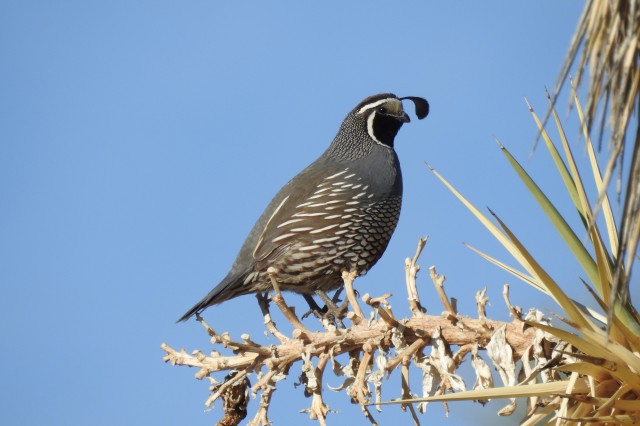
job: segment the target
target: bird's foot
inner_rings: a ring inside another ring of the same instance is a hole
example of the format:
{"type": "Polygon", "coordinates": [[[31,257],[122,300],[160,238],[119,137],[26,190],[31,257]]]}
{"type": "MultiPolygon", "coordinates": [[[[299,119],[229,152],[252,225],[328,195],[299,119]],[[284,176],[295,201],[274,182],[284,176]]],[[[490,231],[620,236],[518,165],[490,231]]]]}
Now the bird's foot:
{"type": "Polygon", "coordinates": [[[330,304],[325,305],[324,310],[326,311],[324,314],[323,319],[326,319],[330,321],[330,323],[334,323],[338,327],[344,329],[346,328],[342,320],[346,315],[347,311],[347,304],[345,303],[339,306],[335,304],[328,305],[330,304]]]}
{"type": "Polygon", "coordinates": [[[325,303],[325,309],[336,318],[340,320],[345,317],[348,311],[348,302],[344,301],[341,305],[342,300],[340,298],[341,293],[343,289],[339,288],[330,299],[327,294],[320,290],[315,291],[319,296],[325,303]]]}
{"type": "Polygon", "coordinates": [[[342,321],[345,316],[346,309],[342,306],[340,307],[334,306],[334,309],[331,308],[325,305],[324,307],[318,310],[310,309],[302,316],[302,320],[303,319],[311,315],[315,316],[320,322],[324,324],[333,325],[337,328],[345,329],[346,327],[342,321]]]}
{"type": "Polygon", "coordinates": [[[335,296],[333,300],[328,297],[325,292],[319,291],[315,292],[322,298],[325,303],[324,307],[320,308],[311,295],[304,295],[305,300],[308,302],[310,308],[302,317],[303,319],[311,315],[313,315],[322,322],[326,321],[330,324],[333,324],[337,327],[342,328],[346,328],[341,320],[346,316],[347,304],[345,303],[339,306],[334,302],[339,301],[335,296]]]}

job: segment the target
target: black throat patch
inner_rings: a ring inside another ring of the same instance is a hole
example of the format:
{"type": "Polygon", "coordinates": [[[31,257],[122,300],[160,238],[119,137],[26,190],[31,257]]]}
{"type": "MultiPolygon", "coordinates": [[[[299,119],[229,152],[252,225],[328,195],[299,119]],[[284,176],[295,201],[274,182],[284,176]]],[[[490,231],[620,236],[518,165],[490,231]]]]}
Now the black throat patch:
{"type": "Polygon", "coordinates": [[[395,118],[390,116],[380,114],[376,114],[373,118],[372,129],[374,138],[381,143],[393,148],[395,136],[396,136],[403,123],[395,118]]]}

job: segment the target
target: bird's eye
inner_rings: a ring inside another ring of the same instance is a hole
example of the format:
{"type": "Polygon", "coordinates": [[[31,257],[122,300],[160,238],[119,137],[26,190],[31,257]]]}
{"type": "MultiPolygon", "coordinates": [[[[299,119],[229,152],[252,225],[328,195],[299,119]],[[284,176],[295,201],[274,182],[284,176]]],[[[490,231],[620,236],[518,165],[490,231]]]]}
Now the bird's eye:
{"type": "Polygon", "coordinates": [[[386,114],[387,113],[387,109],[384,107],[379,107],[377,110],[378,112],[382,114],[386,114]]]}

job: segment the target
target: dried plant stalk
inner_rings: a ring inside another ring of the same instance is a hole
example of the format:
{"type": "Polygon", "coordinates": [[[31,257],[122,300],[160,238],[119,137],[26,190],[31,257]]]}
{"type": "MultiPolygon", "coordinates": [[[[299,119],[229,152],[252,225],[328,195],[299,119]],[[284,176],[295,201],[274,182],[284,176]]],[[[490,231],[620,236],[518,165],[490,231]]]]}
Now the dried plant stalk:
{"type": "MultiPolygon", "coordinates": [[[[372,424],[377,424],[368,407],[371,402],[370,382],[374,385],[376,403],[380,403],[382,379],[397,369],[402,374],[401,395],[410,398],[409,374],[412,361],[423,371],[423,379],[440,385],[434,388],[437,395],[449,390],[464,388],[461,378],[453,373],[469,353],[478,358],[477,351],[492,341],[495,332],[499,330],[504,345],[508,345],[514,361],[529,353],[536,334],[534,328],[524,328],[522,322],[506,323],[486,319],[484,307],[488,300],[484,291],[477,293],[478,318],[465,317],[457,313],[444,291],[444,277],[438,275],[431,267],[431,276],[445,308],[446,316],[427,316],[419,301],[417,286],[418,258],[427,239],[420,238],[415,256],[407,260],[405,267],[408,298],[412,317],[407,319],[397,319],[391,310],[388,300],[391,294],[373,298],[367,294],[361,299],[378,315],[368,320],[358,305],[352,286],[354,275],[344,273],[347,295],[354,311],[347,314],[352,323],[348,329],[325,327],[324,331],[312,331],[302,324],[291,307],[287,305],[281,293],[273,270],[271,276],[275,294],[271,299],[295,329],[289,337],[278,330],[269,313],[269,299],[263,294],[257,295],[267,331],[278,339],[279,345],[260,345],[245,334],[234,340],[228,333],[219,334],[202,319],[198,317],[214,345],[221,345],[233,351],[233,355],[223,355],[217,352],[206,355],[198,350],[190,354],[183,350],[177,351],[165,344],[161,346],[166,354],[164,360],[175,365],[184,365],[197,368],[196,378],[203,379],[217,372],[230,371],[223,383],[213,386],[211,395],[206,402],[208,406],[222,398],[225,415],[220,424],[230,425],[246,416],[246,406],[242,391],[248,392],[248,377],[257,372],[257,381],[251,389],[252,394],[261,393],[257,410],[249,425],[269,425],[268,410],[277,382],[288,375],[292,366],[299,362],[303,365],[299,383],[304,384],[304,394],[312,399],[310,408],[301,410],[323,425],[330,410],[323,400],[322,391],[326,365],[331,359],[334,373],[345,377],[345,384],[333,390],[344,390],[372,424]],[[424,347],[434,345],[431,357],[425,357],[422,353],[424,347]],[[350,361],[344,365],[339,364],[336,357],[347,356],[350,361]],[[450,345],[460,347],[454,356],[450,354],[450,345]]],[[[422,403],[416,411],[412,404],[406,404],[415,424],[419,424],[418,413],[425,411],[422,403]]],[[[515,310],[510,304],[506,295],[508,309],[515,310]]]]}

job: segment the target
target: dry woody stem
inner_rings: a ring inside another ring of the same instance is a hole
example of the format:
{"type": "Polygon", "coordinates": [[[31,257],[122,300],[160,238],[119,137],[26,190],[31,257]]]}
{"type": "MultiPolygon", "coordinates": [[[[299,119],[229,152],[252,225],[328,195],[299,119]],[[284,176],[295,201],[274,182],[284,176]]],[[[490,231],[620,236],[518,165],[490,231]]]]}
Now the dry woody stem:
{"type": "MultiPolygon", "coordinates": [[[[372,313],[367,317],[360,307],[353,289],[354,275],[345,272],[343,276],[347,297],[352,310],[346,316],[351,322],[348,328],[327,327],[327,321],[322,323],[321,331],[313,331],[301,322],[294,309],[287,305],[276,280],[276,270],[269,271],[275,293],[269,300],[265,294],[257,294],[267,332],[278,339],[278,345],[260,345],[245,334],[235,340],[227,333],[219,334],[202,319],[198,317],[210,337],[211,343],[231,350],[232,354],[223,355],[217,351],[207,355],[198,350],[191,353],[162,344],[165,362],[197,368],[196,379],[208,378],[215,384],[205,405],[210,406],[217,400],[223,400],[224,417],[219,424],[231,425],[239,423],[247,415],[248,395],[259,396],[250,425],[269,425],[268,409],[279,381],[297,369],[293,366],[301,364],[299,382],[304,385],[304,395],[312,399],[309,407],[300,411],[323,425],[331,411],[324,401],[322,392],[328,385],[324,382],[328,365],[332,366],[333,373],[344,378],[343,385],[331,390],[345,391],[350,401],[359,406],[362,413],[372,424],[376,423],[369,406],[373,403],[371,385],[375,390],[375,404],[381,401],[383,380],[396,370],[401,374],[401,389],[391,393],[408,398],[415,394],[409,387],[410,371],[422,371],[424,396],[433,396],[464,389],[464,382],[456,373],[456,368],[466,358],[473,356],[494,341],[498,332],[503,346],[509,348],[507,364],[529,356],[536,334],[534,327],[526,327],[520,318],[521,310],[512,306],[508,299],[508,287],[503,295],[509,311],[514,317],[514,322],[507,323],[488,319],[484,313],[488,298],[483,290],[476,295],[478,318],[461,316],[444,291],[444,276],[438,275],[434,267],[429,268],[430,275],[444,308],[444,315],[427,315],[418,295],[417,276],[420,268],[417,262],[427,240],[420,237],[415,255],[405,261],[405,278],[411,318],[397,319],[389,305],[390,293],[375,298],[366,294],[361,298],[372,313]],[[294,329],[290,337],[281,332],[273,321],[269,309],[270,300],[276,305],[294,329]],[[213,373],[229,372],[221,383],[214,381],[213,373]],[[451,351],[451,346],[459,347],[455,355],[451,351]],[[249,377],[254,377],[254,386],[249,385],[249,377]],[[431,354],[423,353],[431,346],[431,354]]],[[[426,408],[426,403],[415,404],[403,403],[402,408],[408,411],[414,424],[419,424],[419,416],[426,408]]]]}

